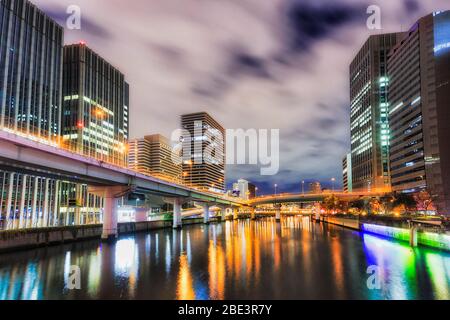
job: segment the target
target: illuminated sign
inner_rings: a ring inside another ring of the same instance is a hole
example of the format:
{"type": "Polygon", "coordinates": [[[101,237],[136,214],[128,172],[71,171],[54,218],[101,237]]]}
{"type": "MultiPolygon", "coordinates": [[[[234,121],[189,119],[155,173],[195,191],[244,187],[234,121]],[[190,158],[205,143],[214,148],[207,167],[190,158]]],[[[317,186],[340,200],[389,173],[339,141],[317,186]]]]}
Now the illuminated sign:
{"type": "Polygon", "coordinates": [[[442,12],[434,13],[434,38],[435,42],[434,49],[435,55],[440,55],[447,52],[450,52],[450,11],[446,11],[442,12]]]}

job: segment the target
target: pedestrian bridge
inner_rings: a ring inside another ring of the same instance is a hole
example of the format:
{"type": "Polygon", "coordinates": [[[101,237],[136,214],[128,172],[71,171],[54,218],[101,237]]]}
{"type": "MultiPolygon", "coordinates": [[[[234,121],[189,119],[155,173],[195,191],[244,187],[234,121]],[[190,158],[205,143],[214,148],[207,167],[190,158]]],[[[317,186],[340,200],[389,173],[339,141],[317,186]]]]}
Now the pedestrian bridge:
{"type": "Polygon", "coordinates": [[[360,199],[366,199],[375,197],[379,197],[387,194],[383,192],[359,192],[345,193],[341,191],[336,192],[310,193],[288,194],[284,194],[264,196],[255,198],[249,201],[249,205],[253,207],[264,205],[272,204],[295,203],[312,203],[323,202],[328,197],[332,195],[344,201],[354,201],[360,199]]]}

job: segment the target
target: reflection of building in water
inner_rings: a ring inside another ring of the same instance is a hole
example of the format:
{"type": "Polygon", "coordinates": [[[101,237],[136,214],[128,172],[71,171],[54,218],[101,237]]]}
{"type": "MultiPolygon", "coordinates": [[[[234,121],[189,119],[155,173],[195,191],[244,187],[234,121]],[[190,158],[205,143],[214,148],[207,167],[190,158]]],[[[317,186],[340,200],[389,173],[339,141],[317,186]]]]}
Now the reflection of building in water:
{"type": "Polygon", "coordinates": [[[189,266],[187,255],[184,254],[180,256],[180,262],[177,284],[177,300],[195,300],[196,297],[193,285],[193,281],[191,273],[189,266]]]}
{"type": "Polygon", "coordinates": [[[219,243],[215,244],[212,240],[209,241],[208,256],[208,261],[209,283],[209,294],[212,299],[224,300],[225,296],[225,286],[226,272],[225,257],[223,247],[219,243]]]}

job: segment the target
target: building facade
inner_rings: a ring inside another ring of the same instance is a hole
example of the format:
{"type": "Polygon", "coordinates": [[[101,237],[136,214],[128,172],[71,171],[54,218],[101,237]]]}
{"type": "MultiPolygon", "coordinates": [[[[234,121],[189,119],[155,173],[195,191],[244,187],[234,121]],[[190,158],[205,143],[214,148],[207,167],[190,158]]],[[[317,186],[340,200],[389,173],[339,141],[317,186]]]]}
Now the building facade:
{"type": "Polygon", "coordinates": [[[322,192],[322,187],[320,182],[311,182],[309,185],[309,193],[314,194],[321,194],[322,192]]]}
{"type": "Polygon", "coordinates": [[[389,101],[390,105],[391,147],[390,161],[392,185],[393,190],[414,193],[425,190],[431,195],[438,210],[442,213],[449,214],[450,210],[450,33],[450,11],[432,13],[420,19],[409,31],[401,42],[393,50],[389,59],[388,68],[390,83],[389,101]]]}
{"type": "Polygon", "coordinates": [[[200,113],[187,114],[181,116],[181,125],[183,130],[182,143],[183,177],[186,184],[203,190],[207,190],[221,193],[225,193],[225,130],[221,125],[206,112],[198,112],[200,113]]]}
{"type": "Polygon", "coordinates": [[[129,110],[129,86],[123,74],[104,59],[87,47],[84,43],[64,46],[63,107],[63,114],[62,119],[64,143],[72,150],[100,160],[122,166],[127,166],[127,148],[129,132],[128,128],[129,110]]]}
{"type": "Polygon", "coordinates": [[[233,185],[233,194],[238,195],[238,197],[244,200],[249,200],[250,198],[250,184],[247,180],[241,179],[240,179],[235,183],[233,185]]]}
{"type": "Polygon", "coordinates": [[[182,182],[182,173],[181,156],[175,152],[169,140],[165,137],[159,134],[146,136],[141,139],[135,139],[130,141],[129,146],[129,154],[128,158],[129,168],[138,172],[154,176],[159,178],[166,179],[180,183],[182,182]]]}
{"type": "Polygon", "coordinates": [[[249,195],[249,199],[252,199],[256,198],[257,194],[257,190],[258,190],[255,184],[251,183],[249,183],[248,186],[249,195]]]}
{"type": "Polygon", "coordinates": [[[22,0],[10,1],[0,1],[0,127],[7,128],[34,138],[56,141],[60,133],[61,108],[62,94],[61,90],[62,72],[63,28],[45,14],[29,1],[22,0]]]}
{"type": "Polygon", "coordinates": [[[343,191],[347,193],[353,191],[352,182],[352,164],[351,162],[352,158],[351,153],[346,155],[343,159],[343,191]]]}
{"type": "MultiPolygon", "coordinates": [[[[62,105],[63,39],[63,28],[30,2],[23,0],[0,1],[0,128],[52,145],[60,145],[62,105]]],[[[7,168],[0,168],[0,230],[33,228],[101,222],[102,199],[88,194],[86,185],[79,185],[50,178],[11,171],[7,168]]]]}
{"type": "Polygon", "coordinates": [[[387,65],[388,53],[398,42],[402,38],[403,33],[374,35],[369,38],[360,50],[350,65],[351,130],[352,178],[353,191],[368,191],[385,190],[390,188],[389,161],[389,142],[388,99],[389,79],[387,75],[387,65]]]}

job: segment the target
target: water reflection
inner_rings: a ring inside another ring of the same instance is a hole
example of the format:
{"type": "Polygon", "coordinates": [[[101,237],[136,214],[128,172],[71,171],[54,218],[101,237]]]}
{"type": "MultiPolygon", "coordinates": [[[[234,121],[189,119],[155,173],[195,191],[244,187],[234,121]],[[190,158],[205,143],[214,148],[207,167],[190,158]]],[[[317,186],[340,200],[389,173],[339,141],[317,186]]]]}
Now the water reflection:
{"type": "Polygon", "coordinates": [[[231,221],[221,224],[190,226],[181,231],[163,230],[123,238],[111,245],[91,241],[0,256],[0,299],[185,299],[189,300],[196,299],[450,299],[450,254],[426,249],[412,249],[400,243],[327,225],[313,223],[307,218],[291,217],[283,220],[281,224],[269,219],[258,221],[231,221]],[[367,286],[367,268],[374,265],[379,267],[382,286],[381,290],[369,290],[367,286]],[[68,276],[73,265],[81,269],[81,290],[68,290],[67,285],[68,276]]]}

